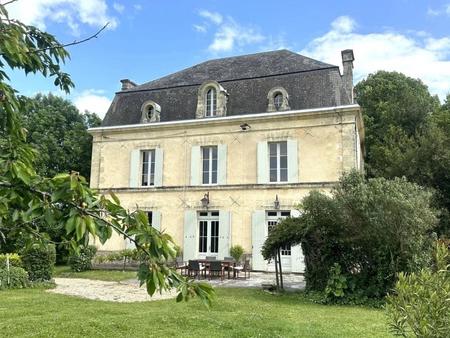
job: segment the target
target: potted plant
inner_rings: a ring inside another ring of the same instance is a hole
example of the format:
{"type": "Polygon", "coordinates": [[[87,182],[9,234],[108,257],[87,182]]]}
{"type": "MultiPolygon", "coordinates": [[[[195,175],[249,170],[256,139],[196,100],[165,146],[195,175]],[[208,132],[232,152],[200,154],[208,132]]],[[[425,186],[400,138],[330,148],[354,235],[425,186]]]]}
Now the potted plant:
{"type": "Polygon", "coordinates": [[[244,250],[242,246],[239,245],[235,245],[230,248],[230,254],[236,262],[236,263],[240,263],[240,261],[244,253],[244,250]]]}

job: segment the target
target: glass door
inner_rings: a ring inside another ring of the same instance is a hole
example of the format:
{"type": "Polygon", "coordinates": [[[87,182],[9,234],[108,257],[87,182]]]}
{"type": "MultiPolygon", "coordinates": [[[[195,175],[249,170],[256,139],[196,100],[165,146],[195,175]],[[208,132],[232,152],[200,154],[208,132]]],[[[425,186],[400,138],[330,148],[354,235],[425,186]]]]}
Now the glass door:
{"type": "Polygon", "coordinates": [[[198,233],[198,253],[199,258],[203,259],[209,256],[217,256],[219,249],[219,211],[211,211],[209,212],[199,212],[199,220],[198,224],[199,228],[198,233]]]}
{"type": "MultiPolygon", "coordinates": [[[[290,216],[290,211],[266,211],[266,217],[267,229],[268,233],[283,219],[290,216]]],[[[285,245],[280,249],[282,267],[283,271],[290,272],[292,267],[291,250],[291,245],[285,245]]],[[[273,259],[268,265],[268,271],[276,271],[273,259]]]]}

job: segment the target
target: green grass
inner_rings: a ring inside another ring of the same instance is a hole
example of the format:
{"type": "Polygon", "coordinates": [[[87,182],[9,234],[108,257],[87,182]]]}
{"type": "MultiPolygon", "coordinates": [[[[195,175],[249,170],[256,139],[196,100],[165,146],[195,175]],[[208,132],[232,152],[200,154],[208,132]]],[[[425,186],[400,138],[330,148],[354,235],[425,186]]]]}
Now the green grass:
{"type": "Polygon", "coordinates": [[[110,281],[121,281],[129,279],[135,279],[137,272],[135,271],[101,270],[92,270],[80,272],[75,272],[71,271],[70,267],[66,266],[56,266],[55,269],[54,277],[67,278],[81,278],[97,280],[110,281]]]}
{"type": "Polygon", "coordinates": [[[48,293],[41,289],[9,290],[0,292],[0,311],[1,325],[0,336],[5,337],[165,337],[357,337],[389,337],[386,327],[384,313],[380,310],[361,307],[341,306],[328,306],[309,303],[297,294],[274,296],[255,289],[223,289],[217,289],[217,299],[210,310],[203,307],[198,300],[178,304],[173,300],[138,303],[119,303],[96,301],[48,293]]]}

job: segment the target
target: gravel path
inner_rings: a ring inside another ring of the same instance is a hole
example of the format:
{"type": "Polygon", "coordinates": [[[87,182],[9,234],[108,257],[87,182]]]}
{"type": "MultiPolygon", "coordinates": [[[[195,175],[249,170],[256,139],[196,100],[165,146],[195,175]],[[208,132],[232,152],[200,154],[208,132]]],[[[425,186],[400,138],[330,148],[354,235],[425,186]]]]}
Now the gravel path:
{"type": "Polygon", "coordinates": [[[148,295],[145,287],[140,288],[139,286],[133,283],[121,282],[116,282],[93,280],[77,278],[55,278],[56,288],[48,290],[48,292],[60,294],[76,296],[96,300],[120,302],[136,302],[151,301],[174,298],[177,294],[174,292],[160,294],[156,293],[152,298],[148,295]]]}

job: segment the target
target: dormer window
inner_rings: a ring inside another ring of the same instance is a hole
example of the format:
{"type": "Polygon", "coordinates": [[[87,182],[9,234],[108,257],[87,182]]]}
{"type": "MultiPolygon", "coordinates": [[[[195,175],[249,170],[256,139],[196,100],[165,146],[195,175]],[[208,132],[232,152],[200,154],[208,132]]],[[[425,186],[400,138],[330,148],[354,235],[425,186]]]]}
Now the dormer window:
{"type": "Polygon", "coordinates": [[[268,105],[267,110],[269,112],[290,110],[289,101],[289,97],[287,91],[282,87],[273,87],[269,92],[267,97],[268,101],[268,105]]]}
{"type": "Polygon", "coordinates": [[[274,105],[276,110],[279,111],[281,109],[283,101],[283,95],[280,93],[276,93],[274,97],[274,105]]]}
{"type": "Polygon", "coordinates": [[[198,90],[197,107],[196,114],[196,118],[206,118],[213,117],[226,116],[228,94],[224,88],[216,81],[207,81],[200,86],[198,90]]]}
{"type": "Polygon", "coordinates": [[[206,94],[206,106],[205,117],[212,117],[216,115],[217,105],[217,94],[215,89],[213,88],[209,88],[206,94]]]}
{"type": "Polygon", "coordinates": [[[159,122],[160,120],[160,114],[161,108],[156,102],[149,100],[148,99],[141,107],[141,123],[146,123],[159,122]]]}

